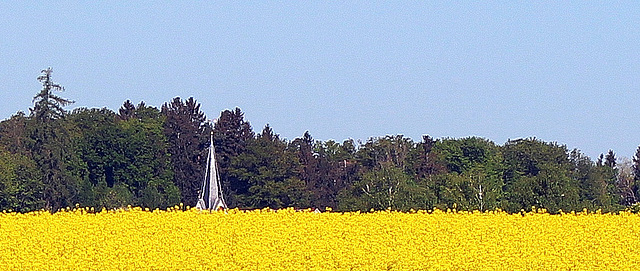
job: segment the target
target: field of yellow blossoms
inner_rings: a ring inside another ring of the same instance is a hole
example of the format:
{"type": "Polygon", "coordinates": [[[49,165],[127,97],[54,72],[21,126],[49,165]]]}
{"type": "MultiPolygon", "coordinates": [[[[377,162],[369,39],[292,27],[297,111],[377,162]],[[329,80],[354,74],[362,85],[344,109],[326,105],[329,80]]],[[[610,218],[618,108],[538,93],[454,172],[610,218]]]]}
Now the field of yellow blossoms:
{"type": "Polygon", "coordinates": [[[177,207],[162,211],[150,211],[139,208],[96,212],[84,208],[59,212],[5,213],[0,213],[0,270],[636,270],[640,269],[640,215],[630,213],[604,214],[586,212],[552,215],[539,211],[529,213],[509,214],[500,211],[486,212],[424,211],[404,213],[389,211],[358,213],[296,211],[292,209],[212,212],[177,207]]]}

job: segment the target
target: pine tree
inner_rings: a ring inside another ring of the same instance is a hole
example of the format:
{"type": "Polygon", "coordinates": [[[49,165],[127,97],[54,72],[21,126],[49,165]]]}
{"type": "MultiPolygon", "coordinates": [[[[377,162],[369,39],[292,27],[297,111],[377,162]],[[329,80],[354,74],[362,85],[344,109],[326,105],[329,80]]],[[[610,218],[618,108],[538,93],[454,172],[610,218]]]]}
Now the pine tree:
{"type": "Polygon", "coordinates": [[[39,122],[51,122],[57,119],[63,118],[66,114],[66,112],[63,107],[74,103],[74,101],[57,96],[52,92],[57,91],[64,92],[64,87],[52,81],[51,75],[53,70],[49,68],[41,71],[41,75],[37,79],[43,86],[42,90],[33,98],[34,106],[31,110],[31,116],[39,122]]]}
{"type": "Polygon", "coordinates": [[[616,166],[616,158],[614,153],[613,150],[609,150],[605,158],[604,166],[606,166],[610,168],[615,168],[616,166]]]}
{"type": "Polygon", "coordinates": [[[209,136],[207,123],[205,114],[200,109],[200,104],[192,97],[183,102],[178,96],[169,103],[165,103],[162,107],[161,111],[166,118],[164,125],[164,133],[168,140],[169,145],[168,150],[171,156],[174,174],[174,182],[180,190],[183,203],[190,206],[195,206],[204,174],[209,136]]]}
{"type": "Polygon", "coordinates": [[[603,164],[604,154],[601,153],[598,158],[596,162],[596,165],[599,166],[603,166],[603,164]]]}
{"type": "Polygon", "coordinates": [[[67,112],[62,108],[74,102],[56,95],[53,91],[64,91],[63,87],[51,79],[52,68],[42,70],[42,74],[37,79],[43,85],[42,90],[33,98],[34,106],[31,110],[30,120],[32,121],[30,137],[32,143],[31,152],[36,163],[41,172],[44,188],[44,193],[43,197],[46,203],[45,207],[52,210],[56,210],[62,207],[73,205],[77,190],[78,180],[69,172],[68,163],[72,155],[70,148],[69,132],[63,120],[67,112]]]}
{"type": "Polygon", "coordinates": [[[248,145],[254,138],[254,133],[249,122],[244,120],[244,113],[237,107],[233,110],[224,110],[217,121],[214,126],[214,143],[216,147],[216,155],[220,168],[221,179],[224,196],[227,201],[228,206],[232,208],[237,206],[236,195],[248,194],[249,183],[229,174],[232,164],[232,160],[246,151],[248,145]]]}
{"type": "Polygon", "coordinates": [[[130,100],[126,100],[119,110],[119,113],[118,118],[121,120],[127,120],[134,117],[136,109],[135,106],[130,100]]]}
{"type": "Polygon", "coordinates": [[[309,207],[309,197],[303,181],[298,178],[299,163],[295,153],[287,149],[287,143],[274,133],[270,126],[266,125],[262,132],[252,141],[247,146],[246,151],[234,159],[229,174],[242,183],[246,183],[249,187],[246,193],[237,195],[237,203],[243,207],[256,208],[262,208],[267,207],[274,208],[295,207],[300,208],[309,207]]]}
{"type": "Polygon", "coordinates": [[[314,144],[313,139],[307,130],[302,137],[294,139],[289,145],[290,149],[295,152],[300,163],[299,178],[304,181],[307,188],[314,195],[313,201],[315,204],[316,198],[320,198],[317,187],[320,180],[320,173],[317,168],[317,160],[314,155],[313,144],[314,144]]]}
{"type": "Polygon", "coordinates": [[[307,130],[303,136],[292,141],[289,145],[289,149],[295,153],[300,163],[299,178],[304,181],[307,190],[310,196],[310,206],[320,208],[326,207],[337,208],[337,196],[339,192],[344,186],[345,180],[342,179],[346,174],[347,157],[343,157],[336,159],[332,159],[337,153],[339,144],[331,141],[330,143],[325,145],[315,142],[307,130]],[[330,151],[327,145],[335,147],[330,151]]]}

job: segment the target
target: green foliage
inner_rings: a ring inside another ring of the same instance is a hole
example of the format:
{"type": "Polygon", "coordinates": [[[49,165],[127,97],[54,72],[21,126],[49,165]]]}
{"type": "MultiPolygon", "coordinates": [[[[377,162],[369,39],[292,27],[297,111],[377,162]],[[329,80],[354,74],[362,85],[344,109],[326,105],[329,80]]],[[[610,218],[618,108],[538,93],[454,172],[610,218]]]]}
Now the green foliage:
{"type": "Polygon", "coordinates": [[[587,157],[582,154],[577,150],[573,150],[570,155],[570,159],[573,165],[574,165],[571,176],[577,181],[579,186],[581,206],[590,210],[601,209],[604,211],[613,211],[621,208],[617,203],[616,197],[618,196],[616,185],[616,179],[617,173],[615,167],[615,157],[612,151],[610,151],[604,164],[598,163],[594,163],[587,157]]]}
{"type": "Polygon", "coordinates": [[[359,178],[358,172],[359,168],[358,164],[355,160],[356,147],[352,139],[346,140],[341,144],[332,140],[322,142],[318,141],[313,144],[313,156],[314,166],[304,169],[312,172],[316,179],[312,182],[308,189],[312,196],[311,206],[318,207],[327,207],[336,208],[336,210],[351,210],[353,206],[346,204],[350,196],[347,196],[353,185],[359,178]]]}
{"type": "Polygon", "coordinates": [[[64,87],[54,82],[51,77],[53,70],[49,68],[41,71],[41,75],[37,79],[43,86],[42,90],[33,99],[34,106],[31,110],[32,115],[36,120],[38,122],[49,122],[58,119],[63,118],[66,114],[64,107],[73,103],[73,101],[58,96],[53,93],[55,91],[64,91],[64,87]]]}
{"type": "Polygon", "coordinates": [[[353,154],[357,166],[351,166],[357,170],[357,175],[353,176],[346,184],[345,189],[339,193],[340,202],[339,209],[357,209],[361,210],[378,209],[385,209],[389,208],[403,210],[425,208],[429,202],[429,195],[425,186],[421,186],[410,174],[412,167],[408,159],[415,148],[413,141],[400,135],[370,139],[353,154]]]}
{"type": "Polygon", "coordinates": [[[146,106],[144,103],[140,103],[136,109],[136,117],[117,122],[117,126],[122,132],[121,140],[119,145],[120,151],[124,156],[124,164],[114,170],[115,183],[121,183],[128,187],[134,196],[134,205],[147,206],[151,208],[164,208],[178,204],[180,199],[179,191],[173,182],[173,173],[171,169],[170,156],[167,151],[168,145],[167,140],[163,132],[164,118],[156,108],[146,106]]]}
{"type": "Polygon", "coordinates": [[[634,168],[633,161],[629,159],[623,159],[617,165],[616,169],[617,173],[617,176],[615,188],[618,196],[618,200],[619,204],[626,206],[630,206],[635,204],[638,202],[637,191],[637,183],[634,177],[634,168]]]}
{"type": "Polygon", "coordinates": [[[323,142],[313,140],[309,132],[305,132],[303,137],[294,139],[289,145],[288,149],[296,154],[299,164],[299,178],[303,181],[310,196],[310,206],[338,208],[338,197],[341,191],[345,189],[351,184],[353,180],[352,176],[356,175],[356,169],[354,161],[355,146],[352,140],[346,140],[341,144],[331,140],[323,142]]]}
{"type": "Polygon", "coordinates": [[[588,209],[610,211],[637,207],[640,178],[640,146],[633,160],[618,159],[611,149],[594,162],[578,150],[568,151],[567,147],[533,138],[510,140],[501,146],[479,137],[433,139],[426,135],[417,143],[401,135],[388,135],[356,143],[350,139],[342,142],[313,140],[309,132],[291,141],[280,138],[268,125],[256,136],[240,108],[224,110],[212,128],[194,98],[182,100],[178,97],[163,105],[161,111],[142,102],[136,106],[127,99],[119,110],[78,108],[70,114],[63,108],[73,102],[53,94],[64,89],[52,80],[50,68],[37,78],[43,89],[35,96],[29,117],[20,112],[0,122],[0,209],[24,212],[44,208],[53,211],[73,205],[113,208],[136,205],[152,208],[163,208],[183,202],[188,205],[195,204],[202,180],[209,135],[213,131],[223,190],[228,206],[241,208],[330,207],[340,211],[379,209],[393,209],[407,211],[411,209],[454,208],[461,210],[489,210],[500,208],[514,213],[534,207],[545,208],[552,212],[588,209]]]}
{"type": "Polygon", "coordinates": [[[505,207],[509,211],[516,212],[520,209],[529,210],[531,206],[545,208],[551,211],[566,210],[575,210],[579,205],[579,187],[577,181],[571,177],[572,166],[566,146],[562,146],[555,143],[547,143],[534,138],[516,140],[507,142],[503,148],[503,152],[505,164],[505,188],[509,204],[505,207]]]}
{"type": "Polygon", "coordinates": [[[490,159],[494,157],[498,151],[498,147],[494,143],[487,140],[475,137],[467,137],[469,138],[455,139],[445,139],[437,141],[435,145],[434,150],[444,162],[449,172],[463,173],[468,171],[476,166],[490,162],[497,162],[490,159]]]}
{"type": "Polygon", "coordinates": [[[4,146],[4,149],[12,153],[19,153],[23,155],[30,156],[29,147],[32,143],[27,135],[31,128],[27,126],[30,122],[28,117],[22,112],[19,112],[4,121],[0,122],[0,146],[4,146]]]}
{"type": "Polygon", "coordinates": [[[468,210],[485,210],[499,208],[503,208],[504,194],[504,183],[502,178],[504,174],[503,158],[499,147],[492,142],[485,139],[473,137],[458,139],[445,139],[435,142],[433,149],[439,161],[449,172],[438,177],[437,181],[430,186],[436,191],[439,201],[436,207],[441,208],[454,208],[468,210]]]}
{"type": "Polygon", "coordinates": [[[162,107],[162,113],[166,118],[164,125],[164,134],[168,141],[168,151],[170,155],[174,176],[173,182],[180,191],[182,197],[181,202],[189,206],[195,206],[205,172],[208,142],[211,128],[206,122],[205,114],[200,109],[200,104],[192,97],[183,102],[178,96],[169,103],[165,103],[162,107]]]}
{"type": "Polygon", "coordinates": [[[640,146],[639,146],[633,158],[633,173],[634,179],[636,182],[640,181],[640,146]]]}
{"type": "Polygon", "coordinates": [[[136,201],[133,194],[125,184],[121,183],[117,183],[110,187],[103,181],[100,181],[92,190],[94,194],[94,200],[81,205],[91,206],[95,206],[100,209],[104,207],[109,209],[118,208],[122,208],[132,204],[136,201]]]}
{"type": "Polygon", "coordinates": [[[43,184],[34,161],[25,156],[18,154],[13,154],[1,148],[0,149],[0,210],[11,210],[19,212],[25,212],[37,210],[44,208],[44,201],[42,198],[43,188],[43,184]]]}
{"type": "Polygon", "coordinates": [[[55,95],[52,91],[63,91],[62,87],[52,81],[51,76],[52,71],[50,68],[42,71],[42,75],[37,78],[43,85],[42,89],[34,98],[34,106],[31,110],[26,132],[29,138],[27,147],[40,171],[44,189],[43,197],[46,209],[57,210],[65,206],[73,205],[77,195],[80,179],[73,175],[73,155],[71,143],[71,128],[65,120],[66,112],[63,107],[73,102],[55,95]]]}
{"type": "Polygon", "coordinates": [[[220,168],[220,174],[224,196],[227,201],[227,205],[232,208],[239,206],[237,196],[249,193],[250,184],[244,179],[239,179],[235,175],[231,174],[232,168],[231,169],[232,160],[245,152],[249,143],[254,139],[254,133],[249,122],[244,120],[244,114],[238,107],[233,110],[226,110],[222,111],[220,116],[214,126],[214,143],[216,147],[216,155],[220,168]]]}
{"type": "Polygon", "coordinates": [[[369,169],[373,169],[383,164],[390,164],[403,170],[407,169],[405,163],[410,151],[415,146],[412,140],[401,135],[391,136],[388,135],[382,138],[371,138],[356,152],[356,157],[361,165],[369,169]]]}
{"type": "Polygon", "coordinates": [[[278,135],[274,134],[271,128],[267,125],[259,135],[247,145],[246,151],[234,158],[229,169],[229,175],[249,186],[247,193],[237,195],[237,205],[252,208],[281,208],[291,206],[300,208],[309,206],[309,196],[305,188],[304,182],[298,178],[297,173],[299,162],[294,153],[288,150],[286,142],[280,139],[278,135]]]}
{"type": "Polygon", "coordinates": [[[69,116],[69,120],[74,124],[80,135],[74,144],[80,160],[78,164],[84,165],[86,174],[81,174],[86,183],[80,184],[78,202],[83,205],[112,208],[130,205],[143,205],[151,208],[172,206],[180,202],[180,191],[173,183],[170,156],[167,151],[168,143],[163,131],[164,127],[164,117],[158,109],[141,104],[134,110],[128,118],[122,117],[107,109],[77,109],[69,116]]]}
{"type": "Polygon", "coordinates": [[[422,198],[421,187],[415,184],[411,177],[405,173],[399,168],[388,163],[380,166],[373,170],[365,172],[360,180],[354,186],[355,191],[354,195],[358,197],[353,203],[353,208],[365,211],[372,209],[380,210],[390,208],[396,210],[402,210],[407,211],[412,208],[418,209],[425,200],[422,198]]]}
{"type": "Polygon", "coordinates": [[[417,182],[427,182],[431,180],[433,176],[444,173],[447,170],[446,165],[442,160],[438,158],[438,153],[434,149],[436,142],[429,135],[423,136],[423,141],[415,145],[408,154],[407,161],[407,169],[410,175],[412,175],[417,182]]]}
{"type": "Polygon", "coordinates": [[[106,108],[100,109],[91,109],[82,108],[74,110],[68,119],[74,124],[80,135],[76,139],[75,146],[80,157],[86,164],[87,170],[87,177],[93,185],[97,185],[99,181],[103,181],[112,187],[114,183],[114,169],[122,166],[125,162],[125,156],[121,151],[121,147],[123,132],[116,123],[116,114],[106,108]]]}

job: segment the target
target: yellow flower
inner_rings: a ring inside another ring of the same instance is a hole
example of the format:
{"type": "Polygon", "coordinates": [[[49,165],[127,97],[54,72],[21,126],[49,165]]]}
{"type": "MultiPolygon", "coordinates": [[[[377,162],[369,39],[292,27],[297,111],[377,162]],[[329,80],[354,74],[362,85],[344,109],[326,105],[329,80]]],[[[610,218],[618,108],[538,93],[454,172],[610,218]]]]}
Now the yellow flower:
{"type": "Polygon", "coordinates": [[[180,206],[163,210],[152,210],[129,206],[125,209],[95,211],[89,208],[78,208],[53,214],[43,211],[22,214],[9,212],[0,212],[0,270],[266,270],[571,270],[636,270],[640,262],[640,215],[627,212],[616,214],[603,214],[597,211],[551,215],[541,208],[525,214],[508,214],[500,210],[489,211],[419,210],[406,213],[391,211],[338,213],[326,208],[327,212],[317,213],[310,210],[297,211],[291,208],[280,210],[263,209],[246,211],[234,209],[223,212],[205,212],[180,206]]]}

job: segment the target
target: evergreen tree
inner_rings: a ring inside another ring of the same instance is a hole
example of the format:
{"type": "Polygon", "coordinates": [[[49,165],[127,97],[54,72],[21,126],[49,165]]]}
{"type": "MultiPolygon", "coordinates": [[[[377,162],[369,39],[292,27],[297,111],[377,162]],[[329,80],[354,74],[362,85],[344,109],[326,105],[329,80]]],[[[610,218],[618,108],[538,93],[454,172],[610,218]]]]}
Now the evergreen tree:
{"type": "Polygon", "coordinates": [[[613,150],[609,150],[606,156],[605,161],[602,168],[604,177],[606,184],[607,198],[606,203],[604,203],[602,207],[606,208],[608,210],[619,207],[617,198],[618,198],[620,194],[617,185],[618,167],[617,163],[617,159],[614,154],[613,150]]]}
{"type": "Polygon", "coordinates": [[[326,198],[331,197],[327,194],[328,190],[323,188],[323,180],[328,174],[328,172],[322,172],[319,168],[319,159],[318,154],[314,152],[314,143],[313,139],[307,130],[302,137],[294,139],[289,145],[289,149],[295,152],[300,164],[298,177],[305,183],[306,188],[311,195],[311,206],[323,206],[321,202],[326,198]]]}
{"type": "Polygon", "coordinates": [[[418,143],[414,149],[409,154],[407,161],[410,165],[409,168],[411,175],[415,177],[418,182],[426,180],[435,175],[446,172],[446,165],[443,165],[442,161],[439,161],[435,152],[433,151],[436,141],[428,135],[425,135],[422,142],[418,143]]]}
{"type": "Polygon", "coordinates": [[[604,165],[605,166],[611,168],[615,168],[616,166],[616,158],[614,153],[613,150],[609,150],[605,158],[604,165]]]}
{"type": "Polygon", "coordinates": [[[300,163],[299,178],[305,182],[306,188],[311,197],[311,206],[319,208],[327,207],[338,208],[338,196],[350,181],[349,177],[356,174],[355,165],[353,158],[355,151],[352,140],[346,140],[342,145],[331,140],[324,142],[315,142],[307,130],[302,138],[297,138],[289,144],[289,149],[295,152],[300,163]]]}
{"type": "Polygon", "coordinates": [[[135,114],[136,110],[135,106],[130,100],[126,100],[119,110],[118,118],[121,120],[127,120],[135,117],[135,114]]]}
{"type": "Polygon", "coordinates": [[[268,207],[273,208],[296,207],[301,208],[310,206],[309,197],[304,182],[297,177],[297,171],[299,163],[294,152],[287,149],[286,141],[280,139],[267,124],[258,137],[247,145],[246,151],[233,159],[229,175],[240,181],[249,185],[247,193],[237,194],[236,198],[238,206],[253,208],[261,208],[268,207]]]}
{"type": "Polygon", "coordinates": [[[33,98],[34,106],[31,110],[30,119],[31,123],[30,140],[31,144],[30,149],[37,166],[41,172],[44,188],[43,198],[47,209],[56,210],[63,207],[73,205],[77,194],[78,184],[78,179],[71,174],[68,162],[73,159],[71,150],[69,129],[63,121],[66,112],[63,107],[74,102],[58,96],[52,92],[65,90],[62,86],[52,81],[52,69],[48,68],[37,78],[42,85],[42,90],[33,98]]]}
{"type": "Polygon", "coordinates": [[[417,195],[424,201],[420,203],[414,208],[427,209],[431,209],[439,204],[437,193],[439,187],[438,183],[442,183],[443,178],[438,177],[447,173],[447,168],[445,163],[438,156],[434,148],[437,142],[432,137],[425,135],[422,142],[418,143],[410,152],[407,159],[408,167],[408,174],[413,177],[416,184],[421,187],[422,195],[417,195]]]}
{"type": "Polygon", "coordinates": [[[596,162],[597,165],[599,166],[603,166],[603,164],[604,154],[601,153],[596,162]]]}
{"type": "Polygon", "coordinates": [[[64,91],[64,87],[54,82],[51,77],[53,70],[49,68],[41,71],[41,75],[37,79],[43,86],[42,90],[33,99],[34,106],[31,110],[31,117],[40,123],[48,123],[62,118],[67,114],[63,107],[75,103],[71,100],[63,98],[54,94],[54,91],[64,91]]]}
{"type": "Polygon", "coordinates": [[[207,155],[207,150],[209,137],[208,130],[212,129],[207,126],[205,114],[200,109],[200,104],[192,97],[183,102],[178,96],[169,103],[165,103],[162,107],[162,112],[166,119],[164,123],[164,134],[168,140],[169,146],[168,150],[170,155],[174,173],[174,177],[173,181],[180,190],[182,198],[182,202],[190,206],[195,206],[198,198],[198,193],[204,177],[207,155]]]}
{"type": "Polygon", "coordinates": [[[249,122],[244,120],[244,114],[238,107],[233,110],[224,110],[217,121],[214,126],[214,143],[216,147],[216,155],[220,168],[220,173],[224,196],[227,201],[228,206],[232,208],[239,205],[236,199],[237,195],[247,194],[249,189],[249,184],[244,180],[239,179],[229,174],[231,170],[231,163],[233,158],[237,157],[246,151],[248,145],[254,138],[254,133],[249,122]]]}

